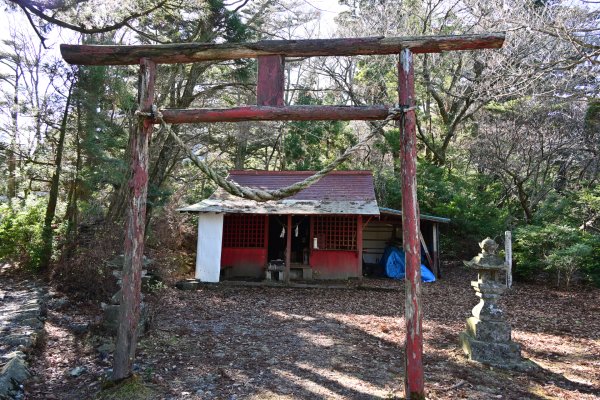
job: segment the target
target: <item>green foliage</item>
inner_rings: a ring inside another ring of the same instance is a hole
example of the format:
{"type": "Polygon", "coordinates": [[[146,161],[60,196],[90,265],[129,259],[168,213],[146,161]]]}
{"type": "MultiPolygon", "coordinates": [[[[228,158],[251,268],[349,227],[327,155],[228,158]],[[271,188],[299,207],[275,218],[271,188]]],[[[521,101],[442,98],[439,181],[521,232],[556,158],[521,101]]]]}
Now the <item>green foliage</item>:
{"type": "Polygon", "coordinates": [[[600,286],[600,236],[593,224],[600,214],[600,188],[596,187],[592,189],[583,189],[579,191],[565,194],[551,193],[541,205],[536,213],[533,224],[520,227],[515,231],[515,247],[516,275],[525,278],[532,278],[544,271],[555,273],[558,284],[564,278],[564,284],[568,286],[573,276],[579,273],[585,279],[600,286]],[[593,223],[588,226],[589,221],[593,223]]]}
{"type": "Polygon", "coordinates": [[[126,178],[127,165],[123,160],[128,138],[128,132],[122,124],[116,123],[113,116],[108,111],[114,109],[114,103],[118,104],[125,111],[131,113],[137,108],[136,100],[132,93],[133,88],[128,86],[122,73],[105,67],[79,67],[79,80],[75,95],[79,114],[78,129],[85,161],[81,172],[86,192],[94,192],[105,187],[105,185],[118,186],[122,184],[126,178]]]}
{"type": "Polygon", "coordinates": [[[518,110],[519,105],[523,102],[524,98],[519,98],[500,102],[494,101],[489,102],[485,107],[485,110],[496,114],[513,113],[518,110]]]}
{"type": "Polygon", "coordinates": [[[0,260],[20,262],[32,268],[36,268],[39,264],[43,245],[42,238],[43,224],[46,205],[45,199],[34,199],[28,201],[22,205],[0,205],[0,260]]]}
{"type": "Polygon", "coordinates": [[[597,132],[600,128],[600,99],[594,99],[590,101],[587,109],[584,121],[586,126],[587,130],[591,132],[595,131],[597,132]]]}
{"type": "MultiPolygon", "coordinates": [[[[348,123],[341,121],[295,121],[290,123],[284,143],[284,152],[287,164],[286,169],[303,170],[319,170],[327,163],[334,159],[348,147],[357,142],[350,131],[346,129],[348,123]]],[[[298,97],[297,104],[304,105],[319,105],[324,102],[303,91],[298,97]]]]}
{"type": "Polygon", "coordinates": [[[584,277],[600,285],[600,260],[598,256],[600,252],[600,237],[574,227],[553,223],[547,223],[542,225],[528,225],[520,227],[515,231],[514,258],[516,267],[515,276],[523,278],[532,278],[538,276],[542,271],[555,272],[557,279],[557,284],[560,285],[563,278],[567,287],[577,272],[583,273],[584,277]]]}
{"type": "MultiPolygon", "coordinates": [[[[417,168],[418,199],[421,213],[451,218],[452,235],[457,235],[462,238],[477,241],[486,236],[495,236],[504,230],[507,217],[506,212],[495,206],[494,201],[497,197],[500,189],[496,184],[480,175],[465,175],[435,165],[425,161],[420,161],[417,168]]],[[[378,179],[383,179],[386,188],[385,193],[381,193],[382,203],[389,207],[401,209],[401,190],[399,178],[394,176],[391,170],[378,175],[378,179]]]]}
{"type": "Polygon", "coordinates": [[[562,243],[565,248],[570,246],[577,242],[577,232],[573,229],[567,226],[555,224],[546,224],[544,225],[529,225],[523,226],[515,230],[514,237],[514,256],[515,266],[514,273],[516,277],[525,278],[532,278],[547,267],[547,262],[546,258],[554,253],[558,248],[558,242],[562,243]]]}
{"type": "Polygon", "coordinates": [[[590,251],[582,255],[581,269],[585,275],[586,278],[592,282],[595,286],[600,287],[600,235],[588,235],[583,243],[589,247],[590,251]]]}
{"type": "MultiPolygon", "coordinates": [[[[446,259],[463,259],[470,256],[479,249],[475,245],[485,237],[497,237],[507,228],[508,214],[507,210],[496,206],[495,202],[500,195],[500,187],[494,182],[481,175],[475,174],[466,174],[440,167],[426,161],[419,161],[417,168],[417,193],[421,213],[448,218],[452,221],[447,228],[443,225],[444,232],[441,237],[446,259]]],[[[390,169],[378,172],[374,171],[378,198],[381,205],[396,209],[402,209],[401,185],[400,180],[390,169]]]]}

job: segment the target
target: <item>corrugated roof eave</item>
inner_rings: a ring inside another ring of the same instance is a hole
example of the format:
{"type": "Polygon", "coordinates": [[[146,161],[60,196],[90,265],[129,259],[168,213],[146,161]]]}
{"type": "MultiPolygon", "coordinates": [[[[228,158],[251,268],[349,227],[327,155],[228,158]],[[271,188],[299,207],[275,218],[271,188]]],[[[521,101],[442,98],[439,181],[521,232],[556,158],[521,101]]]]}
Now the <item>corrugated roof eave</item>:
{"type": "Polygon", "coordinates": [[[232,200],[206,199],[196,204],[177,209],[178,212],[201,213],[222,213],[231,214],[235,213],[244,214],[268,214],[321,215],[362,215],[379,216],[379,209],[376,200],[360,201],[325,201],[303,200],[285,200],[262,202],[258,202],[251,200],[242,199],[232,200]]]}

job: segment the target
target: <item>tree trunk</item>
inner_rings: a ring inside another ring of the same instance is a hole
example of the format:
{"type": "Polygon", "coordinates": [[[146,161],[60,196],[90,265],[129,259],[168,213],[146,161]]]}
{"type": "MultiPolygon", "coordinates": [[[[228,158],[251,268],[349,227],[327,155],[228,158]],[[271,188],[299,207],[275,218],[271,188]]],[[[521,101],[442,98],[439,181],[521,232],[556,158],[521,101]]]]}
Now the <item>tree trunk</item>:
{"type": "Polygon", "coordinates": [[[234,163],[234,168],[238,170],[244,169],[247,150],[248,142],[248,138],[250,134],[250,123],[246,121],[244,122],[240,122],[237,124],[238,126],[239,135],[237,139],[236,147],[236,151],[234,163]]]}
{"type": "Polygon", "coordinates": [[[81,168],[82,159],[81,154],[81,147],[80,138],[83,128],[82,121],[81,102],[78,100],[76,104],[76,111],[77,125],[75,139],[76,158],[75,167],[75,172],[69,189],[67,205],[65,216],[67,223],[66,235],[68,244],[66,250],[69,256],[74,247],[77,234],[78,220],[78,211],[79,175],[81,168]]]}
{"type": "Polygon", "coordinates": [[[17,193],[16,170],[16,157],[17,147],[18,125],[19,95],[18,94],[20,73],[19,73],[18,65],[15,71],[15,88],[11,113],[11,117],[13,126],[13,134],[10,141],[10,146],[8,160],[8,171],[7,194],[10,202],[14,197],[15,199],[17,193]]]}
{"type": "MultiPolygon", "coordinates": [[[[143,258],[147,192],[148,186],[148,162],[149,154],[148,147],[152,126],[151,120],[140,116],[132,134],[131,147],[131,177],[128,184],[129,191],[124,250],[124,264],[122,274],[122,297],[119,312],[119,323],[114,356],[113,373],[113,380],[119,381],[131,376],[135,354],[141,299],[141,274],[143,258]]],[[[150,112],[153,105],[156,68],[155,62],[147,59],[141,59],[140,64],[138,88],[138,97],[139,109],[143,112],[150,112]]]]}
{"type": "MultiPolygon", "coordinates": [[[[110,204],[106,216],[107,221],[112,223],[121,222],[124,216],[128,199],[127,197],[129,192],[127,185],[127,181],[131,179],[131,175],[126,175],[120,185],[116,186],[111,198],[110,204]]],[[[130,160],[131,158],[132,141],[135,134],[136,124],[132,122],[129,130],[130,132],[128,144],[124,156],[124,160],[130,160]]],[[[132,173],[129,170],[127,174],[132,173]]]]}
{"type": "Polygon", "coordinates": [[[48,267],[52,256],[53,234],[52,222],[54,220],[58,198],[63,152],[72,93],[73,84],[71,82],[68,93],[59,133],[59,139],[57,145],[55,163],[55,170],[52,178],[47,207],[46,210],[42,235],[43,244],[39,267],[43,270],[48,267]]]}
{"type": "Polygon", "coordinates": [[[517,190],[517,194],[520,205],[524,213],[527,225],[532,222],[533,216],[533,212],[529,204],[529,199],[527,194],[523,186],[524,182],[516,180],[514,180],[517,190]]]}

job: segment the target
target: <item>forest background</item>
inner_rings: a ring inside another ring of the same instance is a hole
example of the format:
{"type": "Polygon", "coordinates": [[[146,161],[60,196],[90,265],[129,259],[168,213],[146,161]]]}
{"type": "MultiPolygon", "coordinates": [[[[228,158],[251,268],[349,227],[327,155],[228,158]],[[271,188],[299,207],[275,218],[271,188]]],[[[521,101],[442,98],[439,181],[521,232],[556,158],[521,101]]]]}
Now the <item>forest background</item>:
{"type": "MultiPolygon", "coordinates": [[[[136,119],[137,67],[96,67],[68,66],[56,53],[60,42],[94,44],[148,44],[182,42],[240,42],[267,39],[439,35],[507,31],[507,39],[502,50],[420,55],[414,59],[417,99],[418,193],[421,212],[452,218],[442,242],[443,259],[457,260],[474,255],[477,241],[487,236],[502,240],[504,230],[513,230],[516,277],[567,286],[574,282],[600,284],[600,1],[514,0],[435,0],[418,1],[368,0],[313,1],[305,0],[269,0],[49,1],[5,0],[0,65],[0,258],[52,274],[66,288],[74,288],[90,296],[106,296],[100,265],[121,252],[128,172],[128,141],[136,119]]],[[[364,122],[242,122],[172,127],[195,153],[224,175],[231,169],[317,170],[375,130],[377,136],[341,168],[373,170],[379,205],[401,209],[399,131],[395,126],[364,122]]],[[[216,186],[190,162],[171,137],[157,129],[152,135],[148,203],[148,254],[175,273],[186,270],[193,249],[194,223],[174,211],[180,205],[197,202],[210,195],[216,186]]],[[[286,105],[361,105],[397,103],[396,56],[286,59],[286,105]]],[[[224,107],[255,103],[256,60],[159,65],[156,103],[159,108],[224,107]]]]}

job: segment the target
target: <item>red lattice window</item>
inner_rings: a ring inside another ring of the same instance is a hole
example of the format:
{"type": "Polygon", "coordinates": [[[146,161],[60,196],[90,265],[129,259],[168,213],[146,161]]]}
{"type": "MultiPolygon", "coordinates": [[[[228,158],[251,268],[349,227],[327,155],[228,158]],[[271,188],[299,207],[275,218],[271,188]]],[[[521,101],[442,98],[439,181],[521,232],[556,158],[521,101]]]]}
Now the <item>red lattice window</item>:
{"type": "Polygon", "coordinates": [[[260,248],[264,247],[265,233],[265,216],[261,215],[243,214],[232,214],[224,216],[223,229],[223,247],[248,248],[260,248]]]}
{"type": "Polygon", "coordinates": [[[357,233],[357,218],[354,216],[316,216],[314,219],[314,235],[318,241],[318,249],[325,250],[357,250],[357,245],[356,235],[357,233]]]}

